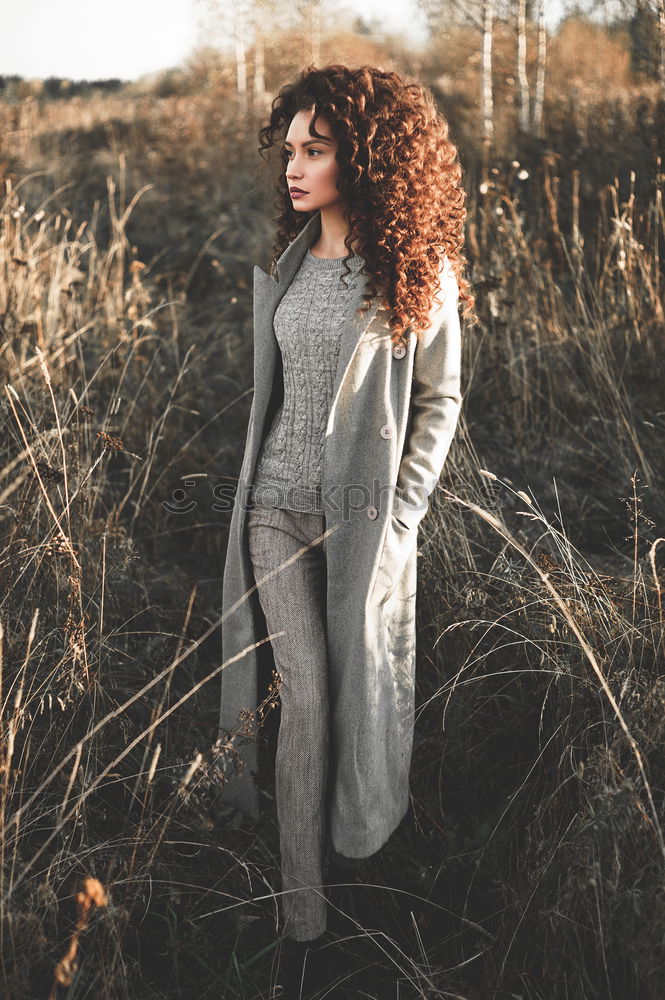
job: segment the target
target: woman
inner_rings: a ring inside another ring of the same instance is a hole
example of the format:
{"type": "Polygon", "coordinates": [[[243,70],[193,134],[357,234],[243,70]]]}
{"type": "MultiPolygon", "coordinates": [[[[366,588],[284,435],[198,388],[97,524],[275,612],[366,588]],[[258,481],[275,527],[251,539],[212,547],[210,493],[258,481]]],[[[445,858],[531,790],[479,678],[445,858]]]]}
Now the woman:
{"type": "Polygon", "coordinates": [[[260,132],[261,152],[281,142],[283,168],[277,180],[280,210],[272,274],[254,270],[254,397],[230,528],[223,587],[223,657],[220,733],[226,757],[226,798],[255,820],[259,818],[256,733],[251,726],[262,698],[259,669],[279,671],[281,712],[276,758],[276,798],[279,825],[285,934],[301,951],[326,928],[325,881],[338,881],[341,867],[360,863],[383,845],[409,807],[408,776],[413,736],[417,532],[454,436],[461,404],[459,299],[472,311],[473,299],[463,274],[464,193],[457,153],[429,92],[392,71],[331,65],[319,70],[310,66],[274,98],[269,122],[260,132]],[[240,731],[250,739],[235,749],[230,737],[240,731]]]}

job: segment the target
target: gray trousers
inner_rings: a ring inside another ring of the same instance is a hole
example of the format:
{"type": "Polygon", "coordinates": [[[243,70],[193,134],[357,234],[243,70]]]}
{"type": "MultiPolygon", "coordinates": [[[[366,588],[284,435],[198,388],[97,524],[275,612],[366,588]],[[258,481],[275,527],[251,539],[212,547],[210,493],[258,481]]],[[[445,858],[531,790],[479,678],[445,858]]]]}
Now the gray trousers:
{"type": "Polygon", "coordinates": [[[282,631],[271,640],[275,665],[281,676],[281,715],[277,741],[275,781],[282,885],[281,906],[285,934],[296,940],[309,940],[323,933],[326,927],[326,898],[323,890],[326,855],[334,861],[335,853],[328,850],[326,797],[328,768],[329,714],[326,627],[326,580],[325,539],[312,544],[325,530],[325,515],[256,505],[247,512],[249,552],[269,635],[282,631]],[[303,546],[308,548],[261,584],[261,578],[294,556],[303,546]]]}

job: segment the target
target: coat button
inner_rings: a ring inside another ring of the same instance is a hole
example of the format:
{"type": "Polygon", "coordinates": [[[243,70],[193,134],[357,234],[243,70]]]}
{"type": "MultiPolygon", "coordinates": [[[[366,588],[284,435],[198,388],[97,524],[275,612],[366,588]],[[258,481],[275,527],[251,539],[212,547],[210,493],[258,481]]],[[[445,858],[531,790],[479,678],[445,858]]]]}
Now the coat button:
{"type": "Polygon", "coordinates": [[[388,439],[392,437],[392,427],[388,424],[381,427],[380,433],[383,438],[388,439]]]}
{"type": "Polygon", "coordinates": [[[378,511],[376,507],[370,504],[367,509],[367,514],[370,519],[375,519],[378,515],[378,511]]]}
{"type": "Polygon", "coordinates": [[[392,348],[392,353],[394,358],[400,359],[404,357],[406,353],[406,347],[402,344],[397,344],[392,348]]]}

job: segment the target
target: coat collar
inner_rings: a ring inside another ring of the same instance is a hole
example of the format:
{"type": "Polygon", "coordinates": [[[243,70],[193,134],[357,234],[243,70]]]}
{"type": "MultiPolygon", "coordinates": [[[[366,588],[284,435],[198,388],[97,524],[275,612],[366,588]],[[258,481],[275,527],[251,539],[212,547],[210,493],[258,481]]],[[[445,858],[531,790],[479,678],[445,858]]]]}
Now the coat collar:
{"type": "Polygon", "coordinates": [[[297,271],[308,249],[318,238],[321,232],[321,213],[318,209],[313,216],[308,220],[301,231],[285,249],[276,262],[275,267],[277,282],[289,284],[297,271]]]}
{"type": "Polygon", "coordinates": [[[301,231],[287,246],[274,264],[270,274],[265,271],[257,264],[254,268],[255,276],[266,288],[288,287],[297,271],[308,248],[316,241],[321,231],[321,221],[320,210],[315,213],[306,223],[301,231]]]}

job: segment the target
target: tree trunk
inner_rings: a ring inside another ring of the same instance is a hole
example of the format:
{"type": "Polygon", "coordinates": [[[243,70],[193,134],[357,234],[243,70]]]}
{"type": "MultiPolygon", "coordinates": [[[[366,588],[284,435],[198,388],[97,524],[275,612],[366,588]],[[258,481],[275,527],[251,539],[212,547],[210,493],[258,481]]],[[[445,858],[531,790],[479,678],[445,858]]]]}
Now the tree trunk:
{"type": "Polygon", "coordinates": [[[318,67],[320,58],[321,30],[321,11],[320,0],[313,0],[310,4],[310,48],[311,52],[310,57],[311,63],[318,67]]]}
{"type": "Polygon", "coordinates": [[[665,0],[658,0],[658,20],[659,42],[659,80],[661,91],[661,95],[665,100],[665,0]]]}
{"type": "Polygon", "coordinates": [[[543,134],[543,114],[547,42],[545,19],[545,0],[539,0],[538,7],[538,51],[536,85],[532,122],[533,132],[541,138],[543,134]]]}
{"type": "Polygon", "coordinates": [[[482,80],[482,133],[483,143],[487,157],[493,138],[493,101],[492,78],[492,45],[494,4],[493,0],[483,0],[482,60],[481,66],[482,80]]]}
{"type": "Polygon", "coordinates": [[[235,5],[232,9],[233,25],[233,33],[236,68],[236,91],[240,107],[247,110],[247,77],[245,31],[245,22],[244,11],[235,5]]]}
{"type": "Polygon", "coordinates": [[[522,132],[529,132],[530,110],[529,85],[526,66],[527,52],[526,25],[526,0],[517,0],[517,67],[519,114],[519,126],[522,132]]]}
{"type": "Polygon", "coordinates": [[[489,187],[489,163],[493,137],[493,100],[492,77],[492,49],[494,4],[493,0],[483,0],[481,80],[482,141],[479,228],[480,226],[480,243],[483,251],[487,248],[488,228],[487,213],[485,209],[485,203],[489,187]]]}
{"type": "Polygon", "coordinates": [[[254,97],[256,101],[261,102],[265,93],[265,47],[263,37],[258,28],[255,33],[254,60],[254,97]]]}

